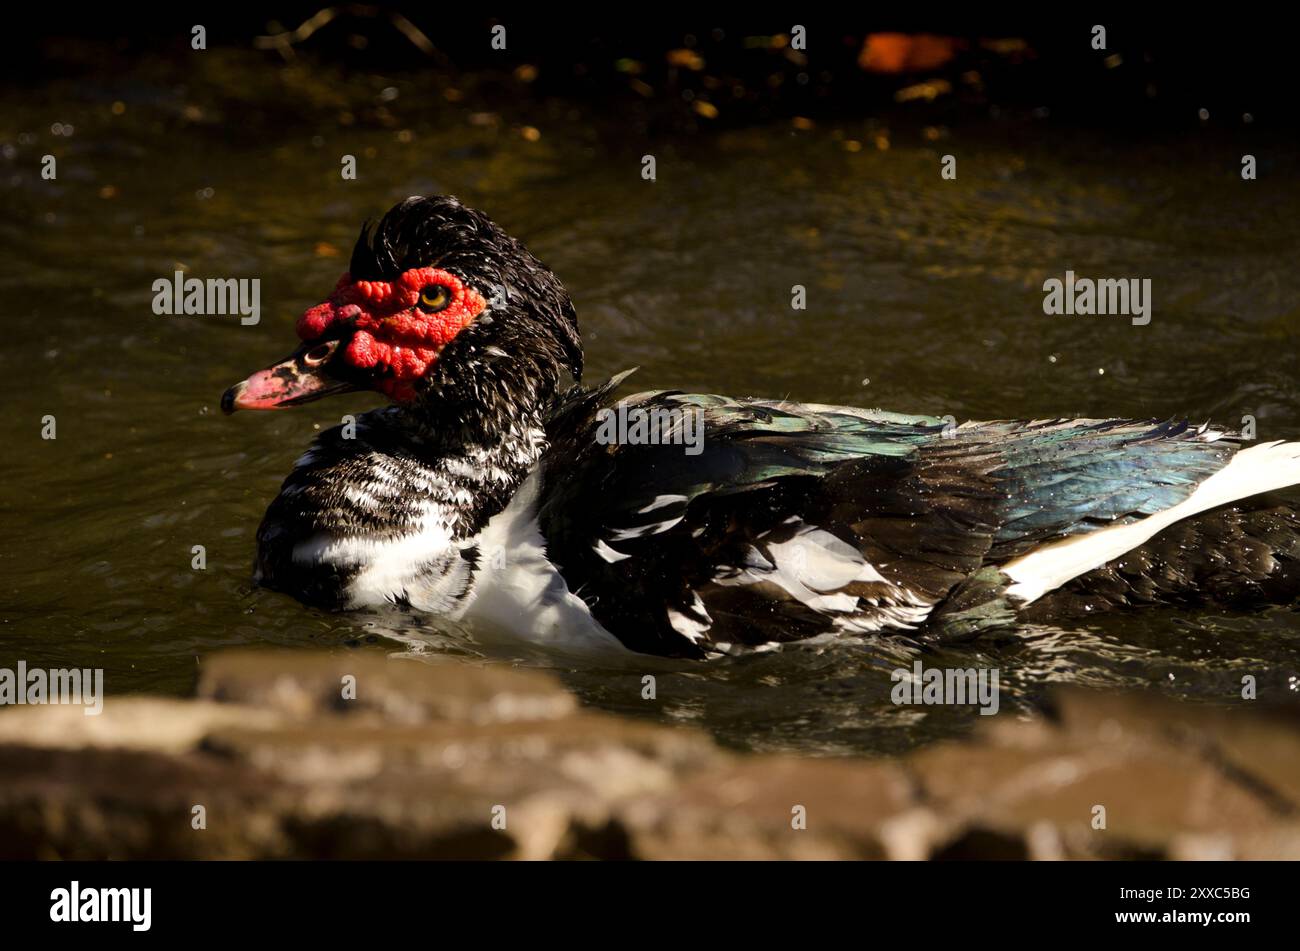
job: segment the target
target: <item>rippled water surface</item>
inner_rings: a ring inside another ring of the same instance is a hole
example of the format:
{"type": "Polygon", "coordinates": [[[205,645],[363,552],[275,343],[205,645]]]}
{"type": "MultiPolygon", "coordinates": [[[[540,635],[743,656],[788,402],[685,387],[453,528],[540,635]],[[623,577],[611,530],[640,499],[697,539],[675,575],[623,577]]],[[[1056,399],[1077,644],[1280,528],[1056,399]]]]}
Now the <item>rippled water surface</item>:
{"type": "MultiPolygon", "coordinates": [[[[187,691],[210,651],[240,645],[315,645],[328,650],[405,650],[374,618],[320,613],[249,584],[255,526],[313,432],[376,403],[355,395],[285,413],[221,416],[216,404],[224,388],[293,348],[293,319],[333,288],[361,221],[411,193],[452,192],[489,213],[557,270],[578,303],[592,380],[636,364],[636,384],[983,418],[1066,415],[1194,416],[1236,425],[1254,415],[1261,438],[1300,437],[1295,329],[1300,323],[1297,247],[1300,176],[1293,149],[1261,144],[1261,180],[1241,182],[1238,145],[1206,129],[1178,137],[1082,132],[1027,118],[984,119],[927,133],[920,122],[846,120],[797,130],[785,122],[682,138],[651,137],[569,103],[533,102],[490,108],[416,79],[352,79],[213,55],[182,84],[163,70],[7,90],[0,101],[0,317],[4,486],[0,544],[0,665],[104,666],[111,691],[187,691]],[[1040,286],[1069,267],[1081,275],[1151,277],[1155,316],[1145,328],[1119,318],[1045,317],[1040,286]],[[263,317],[255,327],[231,318],[154,316],[151,283],[182,266],[194,275],[260,277],[263,317]],[[939,180],[942,153],[959,155],[958,180],[939,180]],[[341,155],[358,157],[358,181],[340,179],[341,155]],[[807,286],[808,310],[790,310],[791,285],[807,286]],[[58,180],[40,179],[40,156],[58,157],[58,180]],[[657,155],[657,182],[641,180],[640,157],[657,155]],[[192,545],[206,546],[207,570],[191,569],[192,545]],[[57,440],[39,438],[46,414],[57,417],[57,440]]],[[[794,651],[711,665],[656,663],[624,670],[561,669],[567,683],[594,706],[704,727],[731,745],[828,753],[890,752],[967,729],[972,711],[891,705],[889,671],[917,657],[914,646],[896,641],[794,651]],[[644,670],[658,673],[658,701],[640,699],[644,670]]],[[[1248,672],[1273,696],[1294,691],[1300,667],[1300,619],[1288,608],[1253,614],[1158,611],[1013,632],[991,644],[925,655],[926,665],[999,667],[1005,713],[1029,708],[1051,683],[1151,687],[1188,700],[1228,702],[1248,672]]],[[[468,663],[548,660],[506,656],[423,630],[432,650],[468,663]]]]}

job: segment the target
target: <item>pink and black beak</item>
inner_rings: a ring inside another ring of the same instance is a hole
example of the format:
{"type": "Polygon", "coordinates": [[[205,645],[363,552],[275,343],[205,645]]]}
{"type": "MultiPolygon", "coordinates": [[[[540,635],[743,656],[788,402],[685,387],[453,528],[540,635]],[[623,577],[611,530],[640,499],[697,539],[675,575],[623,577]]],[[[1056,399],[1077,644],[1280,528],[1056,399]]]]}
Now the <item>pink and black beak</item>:
{"type": "Polygon", "coordinates": [[[287,408],[309,402],[330,395],[360,389],[356,384],[337,379],[329,374],[326,368],[343,341],[337,339],[305,344],[283,361],[255,373],[243,381],[231,387],[222,395],[221,406],[224,413],[230,414],[237,410],[266,410],[287,408]]]}

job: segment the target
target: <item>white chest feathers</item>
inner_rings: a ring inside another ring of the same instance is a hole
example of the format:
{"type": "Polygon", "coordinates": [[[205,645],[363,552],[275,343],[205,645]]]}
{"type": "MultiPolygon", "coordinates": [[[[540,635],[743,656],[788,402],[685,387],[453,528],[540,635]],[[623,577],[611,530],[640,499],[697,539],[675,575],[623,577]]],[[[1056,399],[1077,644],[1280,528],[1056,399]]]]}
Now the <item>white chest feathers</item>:
{"type": "Polygon", "coordinates": [[[294,548],[293,559],[306,563],[327,563],[347,569],[352,575],[345,590],[348,608],[376,608],[399,604],[461,622],[488,639],[508,638],[563,651],[629,653],[618,640],[598,623],[585,603],[573,593],[549,558],[536,518],[537,474],[535,470],[516,492],[505,509],[491,519],[478,536],[454,541],[447,509],[431,501],[411,532],[389,538],[318,536],[294,548]]]}

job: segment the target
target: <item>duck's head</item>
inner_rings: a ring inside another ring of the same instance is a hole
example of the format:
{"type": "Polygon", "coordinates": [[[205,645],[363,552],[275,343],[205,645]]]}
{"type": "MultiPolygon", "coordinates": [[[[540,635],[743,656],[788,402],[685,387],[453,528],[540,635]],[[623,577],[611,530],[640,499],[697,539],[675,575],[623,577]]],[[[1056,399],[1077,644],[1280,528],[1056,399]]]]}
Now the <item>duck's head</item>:
{"type": "Polygon", "coordinates": [[[566,290],[551,271],[485,215],[449,196],[408,198],[388,211],[377,224],[363,226],[347,271],[324,302],[307,309],[297,321],[297,333],[303,342],[293,354],[228,389],[222,397],[222,410],[287,408],[345,391],[376,390],[403,404],[437,399],[454,404],[490,401],[507,407],[512,400],[525,405],[549,397],[565,369],[577,379],[582,371],[582,351],[575,311],[566,290]]]}

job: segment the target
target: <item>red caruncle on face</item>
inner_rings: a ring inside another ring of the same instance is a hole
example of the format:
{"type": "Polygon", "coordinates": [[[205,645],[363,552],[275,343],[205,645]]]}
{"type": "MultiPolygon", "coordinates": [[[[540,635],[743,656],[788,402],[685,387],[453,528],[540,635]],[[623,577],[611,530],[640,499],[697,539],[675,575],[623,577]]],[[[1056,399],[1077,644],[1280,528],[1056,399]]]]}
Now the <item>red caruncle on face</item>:
{"type": "Polygon", "coordinates": [[[480,293],[449,272],[430,267],[407,270],[396,281],[354,281],[348,273],[343,274],[329,300],[307,310],[297,321],[298,337],[309,342],[325,337],[337,322],[346,322],[354,331],[341,357],[356,368],[376,375],[375,388],[398,400],[413,398],[415,381],[428,372],[445,346],[486,308],[486,301],[480,293]]]}

